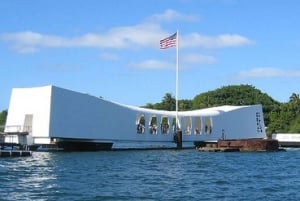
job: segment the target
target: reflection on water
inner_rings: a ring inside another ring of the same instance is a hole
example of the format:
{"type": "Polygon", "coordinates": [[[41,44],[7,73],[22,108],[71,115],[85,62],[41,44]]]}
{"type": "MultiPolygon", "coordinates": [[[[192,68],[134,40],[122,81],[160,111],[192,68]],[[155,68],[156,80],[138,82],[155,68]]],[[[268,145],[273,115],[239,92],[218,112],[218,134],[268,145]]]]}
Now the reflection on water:
{"type": "Polygon", "coordinates": [[[1,166],[0,167],[0,179],[1,183],[0,194],[6,196],[5,200],[6,199],[17,200],[21,200],[32,198],[36,198],[40,197],[47,188],[49,189],[54,188],[56,184],[51,180],[56,180],[57,177],[54,170],[55,162],[52,156],[52,153],[42,152],[36,152],[38,153],[33,153],[32,157],[1,158],[0,159],[1,166]]]}
{"type": "Polygon", "coordinates": [[[180,151],[172,150],[107,151],[93,152],[34,152],[32,157],[8,158],[0,158],[0,200],[37,200],[41,201],[58,200],[157,200],[286,200],[299,200],[300,196],[298,192],[300,185],[299,181],[300,173],[298,166],[300,158],[300,150],[289,150],[285,152],[263,153],[215,153],[199,152],[192,149],[180,151]]]}

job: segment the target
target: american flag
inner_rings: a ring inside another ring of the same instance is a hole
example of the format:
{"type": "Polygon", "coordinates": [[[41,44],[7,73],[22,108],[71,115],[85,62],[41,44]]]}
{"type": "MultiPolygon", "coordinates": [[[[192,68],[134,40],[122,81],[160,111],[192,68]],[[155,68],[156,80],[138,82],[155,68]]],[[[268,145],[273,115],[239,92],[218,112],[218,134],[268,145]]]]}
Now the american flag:
{"type": "Polygon", "coordinates": [[[177,34],[177,32],[172,35],[168,37],[161,40],[160,41],[160,49],[165,49],[167,48],[176,46],[177,34]]]}

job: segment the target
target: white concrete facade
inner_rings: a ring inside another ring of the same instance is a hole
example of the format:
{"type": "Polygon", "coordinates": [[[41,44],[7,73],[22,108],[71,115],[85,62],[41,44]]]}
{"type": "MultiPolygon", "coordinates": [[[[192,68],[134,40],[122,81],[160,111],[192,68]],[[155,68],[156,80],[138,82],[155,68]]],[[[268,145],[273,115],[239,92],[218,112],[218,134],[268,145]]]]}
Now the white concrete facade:
{"type": "MultiPolygon", "coordinates": [[[[62,138],[71,139],[82,139],[103,142],[132,141],[157,142],[169,142],[173,141],[172,122],[176,115],[176,111],[164,111],[148,109],[116,103],[93,96],[49,85],[40,87],[28,88],[13,88],[11,96],[5,130],[5,132],[28,132],[28,144],[36,144],[51,143],[53,140],[62,138]]],[[[191,111],[178,112],[179,120],[179,124],[183,133],[183,142],[204,141],[217,140],[221,138],[232,139],[255,138],[264,138],[266,135],[262,109],[262,105],[252,105],[250,106],[223,106],[191,111]]]]}

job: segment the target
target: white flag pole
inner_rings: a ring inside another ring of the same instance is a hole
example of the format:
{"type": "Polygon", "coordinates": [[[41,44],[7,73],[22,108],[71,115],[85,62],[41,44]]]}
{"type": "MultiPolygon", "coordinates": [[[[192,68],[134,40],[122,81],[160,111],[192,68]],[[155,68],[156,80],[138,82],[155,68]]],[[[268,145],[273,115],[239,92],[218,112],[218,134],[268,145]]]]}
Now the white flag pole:
{"type": "Polygon", "coordinates": [[[176,121],[175,125],[176,131],[178,130],[177,125],[179,128],[178,113],[178,85],[179,75],[178,77],[179,69],[179,33],[177,29],[176,38],[176,96],[175,94],[176,102],[176,121]]]}

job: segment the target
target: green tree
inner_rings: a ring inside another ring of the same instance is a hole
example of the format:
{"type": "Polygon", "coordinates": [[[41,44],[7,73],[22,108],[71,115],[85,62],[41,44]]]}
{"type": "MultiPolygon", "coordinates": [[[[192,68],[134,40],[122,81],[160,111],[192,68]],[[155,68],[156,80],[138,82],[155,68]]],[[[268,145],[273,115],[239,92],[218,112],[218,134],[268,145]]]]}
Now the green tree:
{"type": "Polygon", "coordinates": [[[182,111],[192,110],[193,101],[185,99],[183,100],[179,100],[178,103],[179,110],[182,111]]]}
{"type": "Polygon", "coordinates": [[[297,115],[291,123],[291,124],[288,131],[290,133],[300,133],[300,113],[297,114],[297,115]]]}
{"type": "Polygon", "coordinates": [[[297,103],[295,104],[299,103],[300,100],[299,95],[300,94],[293,93],[290,97],[290,103],[297,103]]]}
{"type": "Polygon", "coordinates": [[[166,93],[161,103],[161,107],[166,110],[171,111],[175,111],[176,109],[176,99],[171,95],[173,94],[167,93],[166,93]]]}
{"type": "Polygon", "coordinates": [[[275,108],[270,113],[270,123],[267,131],[269,134],[274,133],[283,133],[287,132],[292,133],[299,133],[300,131],[300,101],[299,94],[293,93],[290,97],[289,102],[285,103],[281,103],[279,107],[275,108]]]}
{"type": "Polygon", "coordinates": [[[0,114],[0,131],[3,132],[4,131],[4,127],[6,122],[7,114],[7,110],[3,110],[0,114]]]}

